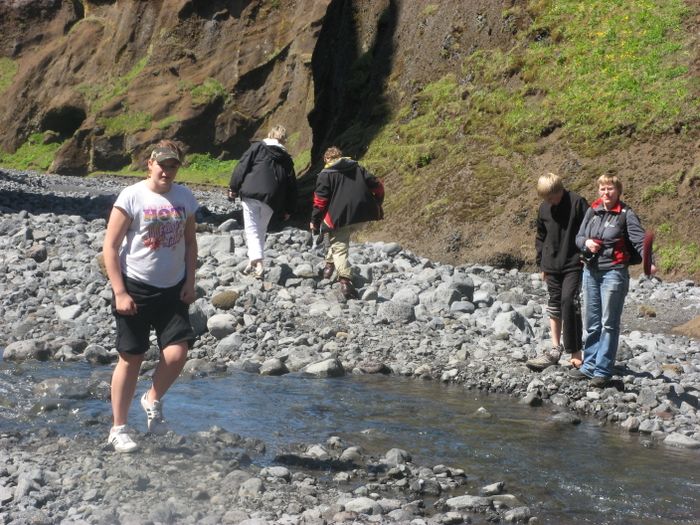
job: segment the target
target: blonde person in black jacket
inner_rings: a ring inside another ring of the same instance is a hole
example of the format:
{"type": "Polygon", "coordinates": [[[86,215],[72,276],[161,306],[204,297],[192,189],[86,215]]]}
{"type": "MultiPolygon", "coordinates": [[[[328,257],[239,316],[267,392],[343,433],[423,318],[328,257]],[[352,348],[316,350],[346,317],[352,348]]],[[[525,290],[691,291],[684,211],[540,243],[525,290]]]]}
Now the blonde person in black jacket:
{"type": "Polygon", "coordinates": [[[576,236],[589,205],[584,198],[573,192],[565,189],[561,177],[551,172],[538,178],[537,193],[543,200],[538,213],[535,245],[536,249],[536,262],[541,271],[547,286],[549,296],[547,310],[549,316],[552,348],[541,355],[526,362],[526,366],[533,370],[540,371],[558,363],[563,353],[571,353],[571,365],[577,368],[581,366],[582,328],[579,297],[580,293],[582,268],[580,253],[576,244],[576,236]]]}
{"type": "Polygon", "coordinates": [[[262,280],[264,273],[264,245],[268,225],[274,213],[279,213],[285,221],[293,213],[297,195],[296,180],[293,161],[284,146],[287,136],[287,131],[283,126],[275,125],[263,141],[256,142],[244,153],[232,174],[230,182],[229,199],[240,196],[243,209],[244,226],[249,262],[243,272],[262,280]]]}
{"type": "Polygon", "coordinates": [[[324,154],[325,168],[319,173],[313,199],[313,208],[310,226],[311,232],[328,231],[330,244],[323,273],[324,278],[329,279],[336,270],[342,293],[348,299],[357,298],[358,294],[352,283],[352,272],[348,260],[348,253],[351,225],[368,221],[379,220],[383,218],[382,204],[384,196],[384,189],[381,181],[369,173],[358,163],[350,158],[342,156],[342,151],[336,147],[329,147],[324,154]]]}

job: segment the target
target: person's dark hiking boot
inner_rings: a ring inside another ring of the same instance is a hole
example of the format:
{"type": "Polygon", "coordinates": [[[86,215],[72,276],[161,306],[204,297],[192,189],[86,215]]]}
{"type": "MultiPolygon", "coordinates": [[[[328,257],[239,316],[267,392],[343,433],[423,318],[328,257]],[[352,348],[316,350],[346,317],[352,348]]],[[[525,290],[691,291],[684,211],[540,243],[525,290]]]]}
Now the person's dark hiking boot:
{"type": "Polygon", "coordinates": [[[350,280],[349,278],[339,278],[341,292],[346,299],[356,299],[359,297],[357,291],[350,280]]]}
{"type": "Polygon", "coordinates": [[[571,379],[578,381],[579,380],[587,380],[592,379],[592,378],[579,369],[574,368],[569,370],[567,376],[571,379]]]}
{"type": "Polygon", "coordinates": [[[590,382],[590,387],[601,388],[606,388],[611,385],[612,381],[611,378],[606,377],[602,376],[595,376],[590,382]]]}
{"type": "Polygon", "coordinates": [[[334,263],[332,262],[327,262],[323,270],[322,274],[323,278],[329,280],[332,276],[335,269],[334,263]]]}

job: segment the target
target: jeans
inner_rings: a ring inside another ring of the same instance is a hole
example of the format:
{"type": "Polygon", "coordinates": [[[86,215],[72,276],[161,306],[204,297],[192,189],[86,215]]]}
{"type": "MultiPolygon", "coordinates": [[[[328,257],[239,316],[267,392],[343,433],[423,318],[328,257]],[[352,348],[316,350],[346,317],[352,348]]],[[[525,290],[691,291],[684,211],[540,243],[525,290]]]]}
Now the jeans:
{"type": "Polygon", "coordinates": [[[255,199],[243,198],[242,202],[245,236],[248,249],[248,257],[250,261],[263,260],[264,256],[264,247],[267,229],[268,225],[273,214],[272,208],[266,204],[255,199]]]}
{"type": "Polygon", "coordinates": [[[612,376],[619,339],[621,317],[625,298],[629,287],[629,274],[627,268],[606,270],[597,270],[586,267],[583,274],[584,336],[584,358],[581,371],[590,377],[600,376],[608,378],[612,376]]]}

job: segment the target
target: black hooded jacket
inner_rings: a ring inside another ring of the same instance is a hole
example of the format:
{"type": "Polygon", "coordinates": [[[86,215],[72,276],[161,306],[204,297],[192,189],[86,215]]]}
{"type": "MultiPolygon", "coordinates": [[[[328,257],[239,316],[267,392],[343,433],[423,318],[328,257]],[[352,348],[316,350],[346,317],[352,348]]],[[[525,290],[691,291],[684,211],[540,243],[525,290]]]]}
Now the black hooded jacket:
{"type": "Polygon", "coordinates": [[[588,203],[584,198],[573,192],[564,189],[561,201],[556,206],[543,201],[540,207],[537,220],[536,249],[536,263],[544,273],[565,273],[581,270],[580,252],[576,244],[576,236],[588,208],[588,203]]]}
{"type": "Polygon", "coordinates": [[[384,196],[384,189],[382,183],[375,177],[369,173],[357,162],[349,158],[342,158],[329,165],[319,173],[314,193],[312,217],[311,222],[319,228],[322,220],[327,229],[332,230],[345,226],[362,222],[378,220],[383,218],[382,204],[384,196]]]}
{"type": "Polygon", "coordinates": [[[233,171],[229,185],[232,191],[242,198],[248,198],[258,200],[268,205],[277,213],[293,213],[295,207],[297,195],[296,179],[292,157],[284,149],[278,146],[268,145],[261,141],[253,143],[243,155],[233,171]]]}

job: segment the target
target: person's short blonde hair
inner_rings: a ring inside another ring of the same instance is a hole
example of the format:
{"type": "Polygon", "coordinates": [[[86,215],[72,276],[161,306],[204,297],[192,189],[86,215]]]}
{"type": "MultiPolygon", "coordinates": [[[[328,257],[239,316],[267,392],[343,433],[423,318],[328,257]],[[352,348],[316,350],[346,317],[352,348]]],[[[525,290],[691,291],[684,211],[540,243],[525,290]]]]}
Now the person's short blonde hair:
{"type": "Polygon", "coordinates": [[[287,132],[286,128],[281,125],[275,125],[270,129],[268,133],[267,138],[271,139],[275,139],[281,143],[285,143],[287,139],[287,132]]]}
{"type": "Polygon", "coordinates": [[[611,174],[603,174],[598,178],[597,182],[598,188],[602,185],[613,185],[617,190],[620,195],[623,191],[623,186],[617,175],[611,174]]]}
{"type": "Polygon", "coordinates": [[[343,155],[341,149],[335,146],[330,146],[324,153],[323,159],[326,164],[334,160],[341,158],[343,155]]]}
{"type": "Polygon", "coordinates": [[[550,172],[539,177],[537,185],[537,192],[539,197],[543,199],[560,192],[564,190],[563,180],[560,176],[550,172]]]}

